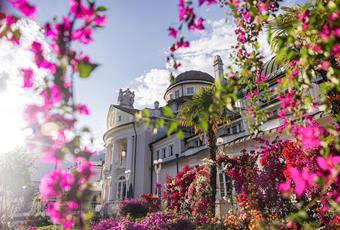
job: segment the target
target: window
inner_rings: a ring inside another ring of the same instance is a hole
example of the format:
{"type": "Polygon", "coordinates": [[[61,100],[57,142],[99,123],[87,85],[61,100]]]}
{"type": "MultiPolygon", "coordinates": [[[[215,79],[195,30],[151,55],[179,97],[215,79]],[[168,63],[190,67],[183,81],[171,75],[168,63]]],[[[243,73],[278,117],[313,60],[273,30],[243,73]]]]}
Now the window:
{"type": "Polygon", "coordinates": [[[119,123],[122,119],[122,116],[120,114],[118,117],[118,118],[119,123]]]}
{"type": "Polygon", "coordinates": [[[124,176],[120,176],[118,179],[117,186],[117,199],[119,200],[123,200],[125,199],[126,189],[126,178],[124,176]]]}
{"type": "Polygon", "coordinates": [[[188,87],[187,90],[187,94],[190,95],[194,94],[194,87],[188,87]]]}
{"type": "Polygon", "coordinates": [[[169,148],[169,156],[173,156],[173,145],[170,145],[169,148]]]}
{"type": "Polygon", "coordinates": [[[236,125],[232,127],[232,134],[236,134],[237,132],[237,126],[236,125]]]}
{"type": "Polygon", "coordinates": [[[164,158],[166,158],[166,148],[164,148],[162,149],[163,157],[164,158]]]}
{"type": "Polygon", "coordinates": [[[175,93],[175,98],[179,98],[179,90],[176,90],[175,93]]]}
{"type": "Polygon", "coordinates": [[[154,160],[158,160],[160,157],[160,151],[158,149],[156,152],[156,159],[154,160]]]}
{"type": "Polygon", "coordinates": [[[226,133],[226,134],[230,134],[230,130],[231,132],[230,127],[228,127],[226,133]]]}
{"type": "Polygon", "coordinates": [[[239,123],[238,128],[239,126],[239,132],[242,132],[243,131],[242,124],[243,123],[239,123]]]}

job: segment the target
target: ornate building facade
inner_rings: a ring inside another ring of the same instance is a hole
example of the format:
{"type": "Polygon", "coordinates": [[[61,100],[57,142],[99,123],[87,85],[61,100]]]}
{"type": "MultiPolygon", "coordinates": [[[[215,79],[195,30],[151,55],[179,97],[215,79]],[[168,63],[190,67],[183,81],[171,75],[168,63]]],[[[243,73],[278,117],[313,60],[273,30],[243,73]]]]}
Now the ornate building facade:
{"type": "MultiPolygon", "coordinates": [[[[144,193],[154,193],[156,180],[164,186],[166,175],[174,176],[186,164],[191,166],[195,165],[208,156],[207,144],[205,138],[201,139],[193,133],[193,129],[184,129],[184,140],[179,140],[175,135],[167,136],[166,130],[158,130],[157,134],[153,135],[151,128],[136,124],[135,115],[139,110],[134,107],[134,93],[128,89],[119,93],[118,103],[110,106],[107,117],[107,130],[103,137],[106,147],[105,163],[103,171],[104,177],[102,199],[106,204],[112,204],[128,197],[136,197],[144,193]],[[155,167],[160,165],[158,159],[162,159],[161,164],[161,170],[156,174],[155,167]]],[[[179,74],[166,90],[164,96],[167,105],[175,112],[180,109],[184,101],[192,96],[198,88],[213,84],[215,79],[223,74],[223,64],[220,57],[216,56],[213,63],[214,77],[204,72],[192,70],[179,74]]],[[[221,151],[235,154],[240,153],[242,149],[252,150],[256,147],[255,136],[249,133],[244,111],[245,103],[241,99],[238,103],[241,111],[238,115],[233,114],[231,122],[227,127],[221,127],[218,132],[221,151]]],[[[269,116],[267,121],[260,128],[260,132],[256,135],[266,139],[274,139],[278,134],[275,129],[282,125],[277,115],[279,108],[279,101],[272,97],[269,101],[263,100],[261,106],[268,111],[269,116]]],[[[264,65],[262,74],[267,77],[269,86],[273,87],[277,84],[277,80],[284,75],[284,69],[278,66],[273,57],[264,65]]],[[[218,175],[218,199],[223,201],[222,197],[233,194],[226,178],[220,169],[218,175]]],[[[153,108],[147,108],[151,117],[156,118],[162,116],[162,109],[156,100],[153,108]]],[[[321,123],[329,123],[331,118],[314,109],[311,114],[321,123]]],[[[314,100],[318,100],[319,83],[315,82],[309,93],[314,100]]],[[[287,137],[281,135],[282,138],[291,138],[287,137]]]]}

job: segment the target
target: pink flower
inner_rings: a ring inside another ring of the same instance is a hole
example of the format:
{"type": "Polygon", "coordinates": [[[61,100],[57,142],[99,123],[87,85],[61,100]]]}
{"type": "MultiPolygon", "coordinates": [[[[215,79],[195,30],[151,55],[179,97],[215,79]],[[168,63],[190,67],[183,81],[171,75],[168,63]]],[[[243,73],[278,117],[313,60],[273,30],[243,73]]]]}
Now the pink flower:
{"type": "Polygon", "coordinates": [[[168,35],[174,38],[176,38],[178,33],[178,31],[172,27],[169,27],[168,30],[168,35]]]}
{"type": "Polygon", "coordinates": [[[97,15],[94,19],[93,21],[95,25],[99,26],[103,26],[107,23],[107,19],[106,16],[103,16],[97,15]]]}
{"type": "Polygon", "coordinates": [[[74,222],[74,219],[72,211],[76,210],[79,206],[76,202],[72,201],[68,201],[62,203],[58,201],[56,202],[50,203],[48,204],[47,213],[50,217],[52,222],[55,224],[63,224],[64,229],[69,229],[73,226],[74,222]]]}
{"type": "Polygon", "coordinates": [[[204,20],[204,19],[200,17],[197,21],[193,24],[192,29],[197,30],[204,30],[204,28],[205,28],[203,24],[204,20]]]}
{"type": "Polygon", "coordinates": [[[32,19],[35,18],[36,10],[36,8],[32,5],[27,2],[27,0],[9,0],[13,7],[14,7],[21,11],[21,13],[27,17],[32,18],[32,19]]]}
{"type": "MultiPolygon", "coordinates": [[[[317,176],[314,174],[310,174],[308,170],[309,169],[304,169],[301,171],[296,168],[291,167],[287,169],[290,174],[290,178],[291,177],[293,181],[295,186],[294,191],[297,196],[297,197],[301,197],[309,187],[313,185],[317,176]]],[[[287,189],[287,182],[285,183],[280,185],[282,190],[287,189]]]]}
{"type": "Polygon", "coordinates": [[[330,173],[334,175],[336,175],[336,168],[337,166],[340,162],[340,156],[335,156],[330,155],[326,158],[324,157],[318,157],[317,160],[318,166],[324,171],[330,173]]]}
{"type": "Polygon", "coordinates": [[[321,146],[320,138],[321,134],[321,130],[322,131],[318,124],[310,119],[311,118],[306,118],[307,120],[307,126],[299,127],[297,127],[297,133],[299,137],[301,140],[302,145],[302,149],[303,151],[307,150],[321,146]]]}
{"type": "Polygon", "coordinates": [[[66,191],[70,190],[72,185],[73,185],[74,179],[73,175],[69,172],[62,170],[55,170],[48,174],[43,177],[39,186],[40,193],[44,201],[47,201],[53,198],[59,197],[60,196],[62,191],[66,191]]]}
{"type": "Polygon", "coordinates": [[[241,14],[241,15],[244,20],[248,23],[249,23],[251,19],[251,16],[249,12],[250,11],[246,11],[241,14]]]}
{"type": "Polygon", "coordinates": [[[269,4],[271,2],[266,2],[266,3],[259,1],[257,4],[258,11],[261,13],[262,13],[268,10],[269,4]]]}
{"type": "Polygon", "coordinates": [[[83,158],[78,158],[78,162],[77,160],[78,165],[76,170],[80,173],[85,180],[88,180],[91,176],[93,174],[92,169],[93,169],[93,165],[92,165],[91,161],[89,161],[83,158]]]}
{"type": "Polygon", "coordinates": [[[89,28],[87,27],[85,28],[78,29],[74,31],[73,31],[72,35],[72,39],[75,40],[77,40],[86,45],[92,41],[92,36],[91,38],[92,32],[93,31],[89,28]]]}
{"type": "Polygon", "coordinates": [[[76,111],[80,113],[79,114],[85,115],[89,115],[89,111],[87,106],[85,105],[80,104],[76,105],[76,111]]]}
{"type": "Polygon", "coordinates": [[[23,73],[24,84],[23,85],[24,88],[31,88],[33,85],[33,71],[30,69],[21,69],[21,70],[23,73]]]}
{"type": "Polygon", "coordinates": [[[13,16],[7,15],[6,18],[6,23],[9,27],[10,26],[15,23],[15,20],[13,16]]]}
{"type": "Polygon", "coordinates": [[[294,77],[298,75],[299,74],[299,70],[298,69],[294,69],[292,72],[292,74],[294,77]]]}
{"type": "Polygon", "coordinates": [[[198,0],[199,6],[202,6],[205,2],[207,5],[216,4],[217,3],[216,0],[198,0]]]}
{"type": "Polygon", "coordinates": [[[320,65],[320,68],[325,71],[328,71],[328,69],[330,65],[331,64],[327,61],[323,60],[320,65]]]}
{"type": "Polygon", "coordinates": [[[56,65],[49,62],[44,58],[43,53],[43,49],[41,43],[34,41],[31,46],[31,50],[34,54],[35,62],[38,67],[41,68],[49,69],[52,74],[54,74],[56,71],[56,65]]]}

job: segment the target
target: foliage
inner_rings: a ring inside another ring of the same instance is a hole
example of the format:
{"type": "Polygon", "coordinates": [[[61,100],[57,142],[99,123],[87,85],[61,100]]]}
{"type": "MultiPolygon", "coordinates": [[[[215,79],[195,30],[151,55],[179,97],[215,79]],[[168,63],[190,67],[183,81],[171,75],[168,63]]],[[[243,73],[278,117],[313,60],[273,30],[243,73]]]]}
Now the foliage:
{"type": "Polygon", "coordinates": [[[144,203],[139,200],[135,199],[125,199],[127,200],[123,200],[119,205],[119,215],[125,217],[134,219],[143,217],[147,215],[148,211],[148,205],[147,207],[144,203]]]}

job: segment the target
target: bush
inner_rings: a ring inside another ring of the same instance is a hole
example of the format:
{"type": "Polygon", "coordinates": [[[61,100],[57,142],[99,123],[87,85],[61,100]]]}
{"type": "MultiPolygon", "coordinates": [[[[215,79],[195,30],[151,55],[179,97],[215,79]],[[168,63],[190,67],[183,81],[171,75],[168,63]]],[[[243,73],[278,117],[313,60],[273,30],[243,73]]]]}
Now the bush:
{"type": "Polygon", "coordinates": [[[135,219],[139,218],[144,217],[146,216],[148,212],[148,208],[140,201],[136,199],[129,199],[122,201],[122,202],[119,206],[119,215],[121,216],[130,218],[135,219]]]}
{"type": "Polygon", "coordinates": [[[148,229],[139,224],[137,224],[125,218],[122,218],[118,220],[116,220],[113,218],[109,219],[103,220],[96,224],[92,226],[91,225],[91,230],[116,230],[120,229],[137,230],[146,230],[148,229]]]}
{"type": "Polygon", "coordinates": [[[119,230],[123,229],[134,230],[192,230],[197,227],[191,222],[183,217],[171,212],[157,212],[149,215],[140,219],[138,219],[134,222],[123,217],[117,220],[113,218],[100,221],[98,224],[92,225],[91,230],[119,230]]]}
{"type": "Polygon", "coordinates": [[[141,202],[146,206],[149,213],[151,212],[155,212],[160,211],[161,207],[161,199],[159,197],[155,197],[153,194],[149,193],[145,194],[142,194],[140,197],[141,202]]]}
{"type": "Polygon", "coordinates": [[[179,215],[171,212],[156,212],[144,218],[139,222],[148,229],[153,230],[165,230],[163,229],[172,230],[190,230],[195,229],[195,225],[190,221],[179,215]]]}

